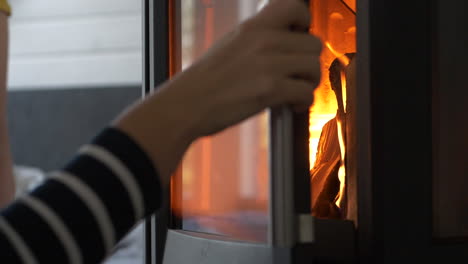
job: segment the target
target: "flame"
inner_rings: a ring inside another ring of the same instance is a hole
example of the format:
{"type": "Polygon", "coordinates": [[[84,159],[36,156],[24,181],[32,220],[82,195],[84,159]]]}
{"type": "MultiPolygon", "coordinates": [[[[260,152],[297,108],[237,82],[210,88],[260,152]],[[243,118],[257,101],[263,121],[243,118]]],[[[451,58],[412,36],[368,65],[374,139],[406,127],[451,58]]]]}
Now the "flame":
{"type": "MultiPolygon", "coordinates": [[[[312,169],[316,160],[316,152],[321,132],[323,127],[327,122],[335,117],[337,107],[338,109],[336,98],[332,92],[330,92],[330,85],[328,77],[329,72],[327,68],[336,57],[345,66],[349,65],[350,59],[342,53],[336,51],[328,41],[325,44],[332,54],[327,56],[324,52],[321,57],[322,63],[322,73],[326,73],[322,78],[322,82],[316,90],[314,95],[315,99],[314,105],[310,108],[309,123],[309,134],[310,132],[309,144],[310,156],[309,154],[310,169],[312,169]]],[[[346,101],[347,97],[346,90],[346,80],[345,73],[341,71],[342,94],[344,110],[346,113],[346,101]]]]}
{"type": "MultiPolygon", "coordinates": [[[[337,207],[340,207],[341,202],[344,196],[345,187],[346,179],[346,170],[345,163],[346,153],[346,149],[344,137],[343,132],[343,125],[338,117],[337,119],[338,139],[340,148],[341,160],[341,164],[338,172],[338,176],[340,183],[340,187],[338,195],[335,203],[337,207]]],[[[344,110],[346,113],[346,81],[345,72],[341,70],[341,80],[343,95],[343,100],[344,110]]]]}
{"type": "Polygon", "coordinates": [[[344,65],[342,66],[348,66],[350,63],[350,59],[342,53],[337,52],[331,45],[329,42],[326,42],[325,44],[328,49],[332,52],[332,54],[336,56],[339,61],[344,65]]]}
{"type": "Polygon", "coordinates": [[[343,109],[344,113],[346,113],[347,101],[347,95],[346,82],[346,78],[344,70],[343,72],[342,70],[340,74],[341,77],[341,81],[342,89],[341,88],[342,93],[343,109]]]}
{"type": "Polygon", "coordinates": [[[321,59],[322,75],[321,82],[314,93],[314,103],[310,109],[309,113],[309,148],[310,152],[309,156],[310,170],[314,167],[316,159],[317,149],[321,133],[324,125],[329,121],[335,117],[337,108],[338,108],[336,97],[330,87],[331,87],[328,74],[329,74],[328,68],[334,58],[333,54],[322,52],[320,59],[321,59]]]}
{"type": "Polygon", "coordinates": [[[321,133],[324,126],[327,122],[334,118],[336,113],[330,113],[324,112],[320,113],[320,108],[318,111],[312,107],[309,113],[309,131],[310,135],[309,140],[309,147],[310,153],[309,155],[310,169],[312,169],[314,165],[316,160],[317,150],[321,133]]]}
{"type": "Polygon", "coordinates": [[[340,182],[339,193],[335,198],[335,204],[339,207],[343,205],[344,199],[346,175],[345,160],[346,156],[345,123],[346,106],[347,102],[346,80],[344,71],[340,73],[342,88],[340,93],[335,96],[330,82],[329,69],[334,60],[338,59],[343,68],[350,64],[350,59],[344,54],[356,52],[356,21],[355,8],[356,0],[327,1],[325,0],[310,0],[311,26],[309,31],[320,38],[325,45],[320,57],[322,76],[322,80],[318,87],[314,93],[315,99],[314,104],[310,110],[310,136],[309,140],[310,158],[311,169],[315,166],[316,154],[317,146],[323,126],[328,121],[337,117],[338,141],[340,149],[340,167],[338,173],[338,178],[340,182]],[[337,108],[339,111],[337,115],[337,108]]]}

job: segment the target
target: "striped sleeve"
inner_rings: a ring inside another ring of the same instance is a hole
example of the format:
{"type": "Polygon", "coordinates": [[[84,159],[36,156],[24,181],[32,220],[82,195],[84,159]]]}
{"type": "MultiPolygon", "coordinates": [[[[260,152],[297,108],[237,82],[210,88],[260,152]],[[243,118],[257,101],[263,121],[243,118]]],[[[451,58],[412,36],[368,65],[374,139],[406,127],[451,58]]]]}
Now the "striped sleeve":
{"type": "Polygon", "coordinates": [[[117,129],[107,128],[88,145],[82,147],[75,158],[61,170],[53,173],[48,180],[29,194],[20,198],[0,214],[0,263],[100,263],[114,246],[138,221],[154,212],[161,204],[161,189],[157,173],[151,161],[140,147],[129,137],[117,129]]]}

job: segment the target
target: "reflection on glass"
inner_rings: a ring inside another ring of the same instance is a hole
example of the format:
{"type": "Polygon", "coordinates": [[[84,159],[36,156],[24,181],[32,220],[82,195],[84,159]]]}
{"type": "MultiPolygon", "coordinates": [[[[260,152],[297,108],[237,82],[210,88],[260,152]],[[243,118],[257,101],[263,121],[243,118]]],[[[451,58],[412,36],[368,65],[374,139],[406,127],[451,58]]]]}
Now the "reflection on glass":
{"type": "MultiPolygon", "coordinates": [[[[238,125],[213,136],[200,139],[191,146],[185,156],[178,174],[173,179],[173,189],[172,206],[175,214],[182,218],[182,229],[187,230],[221,235],[236,239],[264,242],[267,238],[268,206],[268,118],[267,113],[262,113],[238,125]]],[[[182,68],[187,67],[225,33],[257,11],[259,1],[249,0],[244,1],[222,0],[213,1],[207,0],[182,0],[182,41],[180,45],[182,49],[182,68]]]]}

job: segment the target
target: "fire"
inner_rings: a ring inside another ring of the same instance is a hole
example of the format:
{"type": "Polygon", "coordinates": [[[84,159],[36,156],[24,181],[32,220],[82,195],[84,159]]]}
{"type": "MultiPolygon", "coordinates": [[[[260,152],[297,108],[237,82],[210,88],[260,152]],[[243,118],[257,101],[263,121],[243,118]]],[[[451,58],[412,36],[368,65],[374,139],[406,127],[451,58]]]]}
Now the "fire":
{"type": "Polygon", "coordinates": [[[346,113],[347,99],[346,79],[346,78],[344,70],[340,72],[341,77],[342,93],[343,109],[344,113],[346,113]]]}
{"type": "Polygon", "coordinates": [[[344,54],[338,52],[333,48],[329,42],[326,42],[325,44],[326,46],[337,58],[344,66],[348,66],[350,62],[349,58],[345,56],[344,55],[344,54]]]}
{"type": "MultiPolygon", "coordinates": [[[[337,90],[333,91],[330,81],[330,67],[336,58],[345,69],[350,63],[350,58],[344,54],[356,52],[356,0],[310,0],[310,10],[312,18],[312,23],[309,31],[320,38],[324,44],[324,48],[320,57],[322,68],[322,80],[318,87],[314,93],[315,100],[313,105],[310,110],[309,143],[311,173],[317,173],[323,165],[325,161],[316,161],[318,144],[323,127],[327,122],[335,118],[337,122],[337,131],[340,160],[338,175],[339,185],[339,192],[332,203],[338,207],[343,206],[346,181],[346,170],[345,166],[346,152],[346,142],[345,137],[347,97],[345,71],[340,72],[341,86],[341,92],[337,90]]],[[[318,179],[317,182],[312,181],[313,185],[320,186],[321,182],[318,179]]]]}
{"type": "MultiPolygon", "coordinates": [[[[340,207],[341,202],[344,196],[345,187],[346,179],[346,169],[345,165],[346,151],[345,139],[343,133],[343,125],[339,118],[337,120],[338,138],[340,148],[341,162],[340,167],[338,173],[338,177],[340,182],[340,186],[338,195],[335,203],[337,207],[340,207]]],[[[346,112],[346,81],[345,72],[341,70],[341,79],[343,98],[344,112],[346,112]]]]}
{"type": "MultiPolygon", "coordinates": [[[[322,83],[320,84],[315,93],[316,102],[314,104],[310,109],[309,124],[309,130],[310,136],[309,140],[310,158],[309,157],[310,165],[310,169],[312,169],[315,163],[316,157],[316,151],[323,126],[331,119],[335,117],[337,108],[336,99],[333,93],[330,93],[330,84],[327,76],[325,76],[322,83]]],[[[349,66],[350,59],[342,53],[336,51],[328,41],[326,41],[325,45],[333,56],[322,54],[322,64],[328,66],[333,59],[336,58],[345,66],[349,66]],[[323,61],[327,61],[327,63],[323,63],[323,61]]],[[[346,80],[345,73],[341,72],[342,93],[344,110],[346,112],[346,100],[347,96],[346,91],[346,80]]],[[[322,69],[322,72],[325,72],[328,76],[328,69],[322,69]]]]}
{"type": "MultiPolygon", "coordinates": [[[[309,147],[310,153],[309,155],[310,169],[312,169],[315,163],[317,153],[317,149],[322,129],[327,122],[334,118],[336,113],[328,113],[324,111],[322,112],[319,110],[324,109],[328,109],[325,107],[317,109],[319,107],[315,107],[316,104],[313,105],[315,106],[310,109],[309,120],[309,131],[310,135],[309,142],[309,147]]],[[[316,97],[317,99],[317,94],[316,97]]]]}

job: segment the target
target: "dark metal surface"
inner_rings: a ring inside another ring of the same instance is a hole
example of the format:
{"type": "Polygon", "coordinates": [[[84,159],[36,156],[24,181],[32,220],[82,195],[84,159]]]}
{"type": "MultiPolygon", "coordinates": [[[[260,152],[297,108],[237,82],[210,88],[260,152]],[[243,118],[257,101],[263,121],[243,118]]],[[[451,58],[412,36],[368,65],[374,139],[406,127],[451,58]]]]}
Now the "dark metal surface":
{"type": "MultiPolygon", "coordinates": [[[[306,261],[312,261],[315,263],[357,263],[357,251],[354,222],[348,221],[336,220],[328,219],[315,219],[316,232],[316,242],[311,246],[312,254],[307,255],[306,261]]],[[[295,263],[308,263],[303,260],[295,263]]]]}
{"type": "Polygon", "coordinates": [[[170,72],[169,65],[170,48],[169,45],[169,2],[172,0],[159,0],[157,1],[153,1],[152,8],[152,16],[150,22],[152,25],[153,42],[150,47],[150,48],[154,49],[152,53],[153,64],[152,66],[154,67],[151,72],[153,74],[154,86],[150,89],[156,89],[158,85],[168,80],[170,72]]]}
{"type": "Polygon", "coordinates": [[[309,164],[309,112],[307,111],[303,113],[297,113],[293,115],[293,159],[294,195],[295,214],[311,214],[311,188],[309,164]]]}
{"type": "Polygon", "coordinates": [[[437,63],[434,63],[434,94],[433,98],[434,122],[434,143],[437,148],[434,152],[434,234],[440,242],[468,242],[468,197],[466,193],[468,186],[468,163],[466,162],[468,146],[468,119],[467,115],[468,109],[468,87],[466,75],[468,67],[466,65],[468,58],[468,34],[464,34],[468,26],[468,20],[465,13],[468,7],[468,2],[440,1],[435,15],[439,18],[436,28],[437,34],[434,41],[434,56],[437,63]]]}
{"type": "Polygon", "coordinates": [[[434,169],[433,196],[434,206],[433,210],[434,220],[432,224],[434,232],[434,238],[433,248],[439,260],[450,257],[456,257],[464,262],[468,262],[468,241],[467,230],[468,214],[466,190],[468,183],[468,166],[466,162],[468,143],[466,139],[468,134],[468,119],[466,114],[468,110],[468,89],[466,74],[468,68],[466,64],[468,60],[468,36],[466,32],[468,21],[466,14],[468,3],[464,1],[444,0],[437,0],[435,4],[432,16],[436,18],[434,25],[433,52],[433,111],[434,152],[433,161],[434,169]],[[455,230],[447,232],[447,226],[455,230]]]}
{"type": "MultiPolygon", "coordinates": [[[[152,89],[157,89],[158,85],[168,80],[170,71],[169,66],[169,4],[169,0],[159,0],[153,2],[153,6],[152,10],[153,14],[151,18],[153,35],[153,42],[150,48],[154,48],[153,55],[153,61],[152,65],[154,68],[151,73],[153,74],[152,81],[153,85],[152,89]]],[[[155,217],[154,230],[153,249],[155,250],[153,263],[158,264],[163,264],[164,252],[170,212],[169,204],[170,198],[170,194],[168,189],[163,189],[163,205],[155,217]]]]}
{"type": "Polygon", "coordinates": [[[435,241],[433,235],[433,170],[432,119],[433,85],[449,85],[453,93],[467,86],[462,73],[468,59],[466,48],[467,42],[465,30],[468,26],[468,21],[463,14],[466,9],[466,1],[381,1],[359,0],[357,13],[358,43],[357,65],[358,99],[358,142],[359,220],[358,238],[360,263],[395,263],[402,260],[424,262],[445,262],[457,259],[460,263],[468,260],[468,244],[462,240],[435,241]]]}
{"type": "MultiPolygon", "coordinates": [[[[156,1],[150,0],[143,1],[143,25],[144,39],[143,43],[144,49],[143,63],[144,67],[144,77],[143,75],[145,93],[148,94],[169,78],[169,4],[168,0],[160,0],[156,1]]],[[[156,216],[148,219],[145,226],[146,238],[146,251],[145,249],[146,258],[145,262],[148,264],[162,264],[169,215],[170,215],[168,203],[169,199],[169,194],[168,190],[163,190],[163,206],[158,212],[156,216]]]]}
{"type": "Polygon", "coordinates": [[[356,143],[356,152],[351,154],[357,159],[355,162],[356,166],[352,168],[357,182],[358,219],[357,223],[358,227],[356,241],[358,245],[358,252],[360,263],[373,263],[376,247],[374,229],[375,221],[374,213],[376,204],[373,199],[374,187],[374,183],[371,170],[373,161],[372,156],[373,152],[371,146],[373,134],[371,132],[371,72],[371,68],[375,63],[371,64],[370,58],[372,54],[370,36],[371,29],[370,6],[371,0],[359,0],[357,3],[357,15],[356,19],[357,27],[356,82],[356,90],[353,96],[356,101],[356,119],[352,125],[357,130],[355,139],[353,139],[356,143]]]}
{"type": "Polygon", "coordinates": [[[395,263],[404,259],[408,261],[422,261],[421,257],[427,256],[427,244],[430,240],[430,226],[428,222],[432,218],[431,195],[431,112],[430,108],[431,96],[430,70],[431,60],[431,1],[408,1],[398,0],[389,2],[385,1],[369,1],[369,50],[363,52],[370,52],[368,59],[370,64],[369,76],[371,99],[371,123],[372,181],[371,190],[364,190],[371,193],[372,205],[372,216],[365,212],[366,206],[360,206],[360,218],[370,217],[372,224],[370,241],[365,241],[373,246],[371,250],[372,259],[370,263],[395,263]]]}
{"type": "MultiPolygon", "coordinates": [[[[142,78],[143,82],[142,87],[143,97],[147,95],[150,91],[150,52],[150,40],[149,42],[150,34],[150,11],[149,0],[142,0],[142,54],[143,52],[142,61],[143,68],[142,71],[143,75],[142,78]]],[[[144,264],[151,264],[152,254],[152,241],[151,237],[152,233],[151,221],[151,217],[149,217],[143,221],[145,221],[144,226],[144,246],[144,264]]]]}
{"type": "Polygon", "coordinates": [[[429,256],[427,244],[431,240],[432,218],[432,197],[431,193],[432,179],[431,92],[431,1],[393,1],[391,9],[383,2],[370,1],[371,30],[370,34],[371,94],[372,151],[373,155],[372,172],[374,184],[373,196],[374,204],[374,227],[375,243],[374,254],[378,254],[377,263],[395,263],[404,259],[411,261],[421,261],[429,256]]]}
{"type": "MultiPolygon", "coordinates": [[[[439,244],[434,241],[433,232],[433,164],[432,125],[433,76],[444,76],[451,79],[451,85],[461,89],[467,87],[464,78],[459,78],[461,73],[443,65],[433,67],[441,61],[434,60],[435,56],[452,61],[454,69],[466,68],[467,55],[466,51],[466,37],[467,20],[464,12],[467,4],[463,1],[402,1],[376,1],[360,0],[358,5],[358,85],[365,97],[370,91],[370,150],[362,149],[361,166],[366,167],[365,163],[369,160],[371,173],[359,174],[359,242],[361,263],[397,263],[404,259],[408,262],[449,262],[456,259],[460,264],[467,261],[468,244],[452,243],[439,244]],[[437,49],[433,46],[436,41],[440,45],[437,49]]],[[[360,122],[364,129],[366,132],[366,124],[360,122]]]]}

